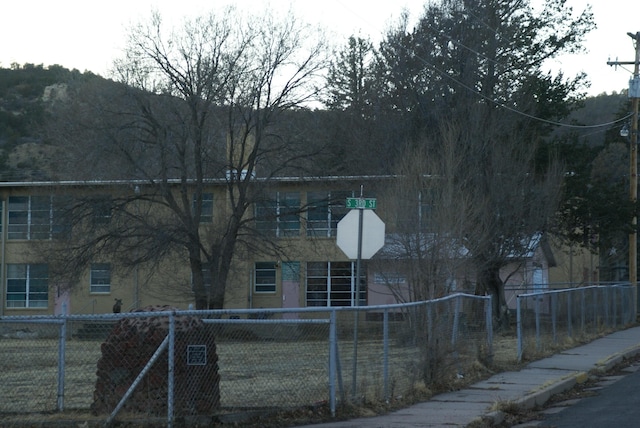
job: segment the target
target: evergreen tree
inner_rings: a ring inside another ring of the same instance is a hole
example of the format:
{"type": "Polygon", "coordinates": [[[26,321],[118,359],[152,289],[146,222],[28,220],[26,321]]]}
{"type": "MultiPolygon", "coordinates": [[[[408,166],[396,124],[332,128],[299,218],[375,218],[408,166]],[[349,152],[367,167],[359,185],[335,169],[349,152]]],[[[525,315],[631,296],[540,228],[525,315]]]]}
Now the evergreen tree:
{"type": "Polygon", "coordinates": [[[503,283],[498,272],[507,262],[528,252],[532,237],[547,230],[559,196],[558,189],[562,174],[554,162],[543,170],[536,166],[536,152],[542,139],[553,129],[549,122],[563,119],[579,104],[584,75],[569,79],[545,71],[544,62],[559,55],[579,51],[583,37],[593,26],[593,19],[589,9],[575,16],[564,0],[547,0],[540,12],[535,12],[527,0],[442,0],[429,4],[415,27],[407,30],[407,16],[390,30],[377,51],[369,104],[378,117],[375,134],[391,138],[386,158],[397,158],[413,147],[427,146],[422,152],[432,160],[424,165],[455,165],[453,169],[424,170],[424,174],[437,174],[456,178],[455,192],[447,194],[449,204],[471,207],[460,213],[464,221],[455,222],[457,230],[447,232],[464,241],[477,271],[476,292],[494,295],[494,311],[498,321],[506,321],[503,283]],[[452,155],[463,162],[445,162],[452,155]]]}

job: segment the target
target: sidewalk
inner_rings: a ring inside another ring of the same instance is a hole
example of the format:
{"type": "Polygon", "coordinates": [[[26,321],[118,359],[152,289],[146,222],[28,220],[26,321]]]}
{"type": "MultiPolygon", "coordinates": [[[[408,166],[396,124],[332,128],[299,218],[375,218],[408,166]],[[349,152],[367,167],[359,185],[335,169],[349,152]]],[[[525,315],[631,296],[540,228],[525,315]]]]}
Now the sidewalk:
{"type": "Polygon", "coordinates": [[[483,418],[491,420],[496,424],[502,421],[502,412],[491,411],[491,407],[497,402],[506,401],[514,402],[527,409],[545,403],[551,396],[570,389],[577,383],[585,381],[591,371],[607,371],[625,358],[640,353],[640,327],[634,327],[629,329],[613,333],[589,343],[529,364],[520,371],[497,374],[488,379],[469,386],[465,389],[435,396],[430,400],[386,415],[367,418],[361,418],[345,421],[307,425],[299,428],[406,428],[429,427],[464,427],[476,420],[483,418]]]}

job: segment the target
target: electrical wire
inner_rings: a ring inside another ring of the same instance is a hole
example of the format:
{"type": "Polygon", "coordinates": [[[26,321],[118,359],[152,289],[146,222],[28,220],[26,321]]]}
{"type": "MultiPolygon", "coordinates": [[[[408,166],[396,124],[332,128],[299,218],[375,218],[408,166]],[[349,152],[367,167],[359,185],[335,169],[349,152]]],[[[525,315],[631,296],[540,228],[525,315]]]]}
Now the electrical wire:
{"type": "MultiPolygon", "coordinates": [[[[414,55],[414,57],[442,76],[452,81],[457,85],[490,102],[501,108],[530,119],[560,127],[578,129],[589,129],[607,127],[627,120],[633,115],[630,114],[614,121],[592,125],[578,125],[549,120],[533,115],[529,114],[484,95],[475,89],[463,83],[447,72],[440,69],[435,65],[419,55],[414,55]]],[[[472,53],[480,57],[506,67],[505,65],[496,60],[491,59],[445,34],[441,30],[436,29],[429,25],[431,29],[438,32],[453,43],[458,45],[472,53]]],[[[483,25],[491,31],[497,36],[504,40],[504,36],[495,29],[492,28],[473,14],[469,13],[478,23],[483,25]]],[[[338,3],[361,21],[371,26],[365,19],[353,10],[347,7],[342,1],[338,1],[338,3]]],[[[421,22],[426,23],[426,21],[421,20],[421,22]]]]}

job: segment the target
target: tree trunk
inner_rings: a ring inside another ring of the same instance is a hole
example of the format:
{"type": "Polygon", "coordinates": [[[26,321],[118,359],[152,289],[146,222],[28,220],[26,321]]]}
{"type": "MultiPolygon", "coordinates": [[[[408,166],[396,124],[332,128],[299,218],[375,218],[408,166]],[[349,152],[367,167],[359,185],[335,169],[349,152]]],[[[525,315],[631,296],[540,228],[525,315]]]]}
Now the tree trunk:
{"type": "Polygon", "coordinates": [[[476,295],[491,295],[492,299],[492,312],[495,323],[495,327],[499,329],[508,329],[509,325],[509,315],[504,290],[504,284],[500,277],[500,265],[494,264],[490,264],[482,269],[478,275],[478,282],[476,288],[476,295]]]}
{"type": "Polygon", "coordinates": [[[192,284],[194,295],[195,308],[198,310],[203,310],[208,309],[208,291],[205,285],[204,280],[203,267],[200,259],[192,254],[190,257],[190,264],[192,284]]]}
{"type": "Polygon", "coordinates": [[[211,268],[212,284],[208,300],[209,309],[223,309],[224,307],[225,295],[228,273],[231,267],[231,262],[225,257],[223,256],[217,260],[211,262],[211,268]]]}

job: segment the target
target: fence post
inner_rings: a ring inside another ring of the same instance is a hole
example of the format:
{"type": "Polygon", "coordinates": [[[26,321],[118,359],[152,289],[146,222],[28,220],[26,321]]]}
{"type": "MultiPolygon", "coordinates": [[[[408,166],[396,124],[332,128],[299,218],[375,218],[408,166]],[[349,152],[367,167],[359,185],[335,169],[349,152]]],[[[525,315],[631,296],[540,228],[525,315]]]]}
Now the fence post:
{"type": "Polygon", "coordinates": [[[637,316],[636,304],[633,301],[634,295],[635,295],[633,286],[629,286],[628,288],[627,286],[628,299],[626,300],[628,303],[627,307],[628,315],[627,321],[628,323],[632,323],[636,320],[637,316]]]}
{"type": "Polygon", "coordinates": [[[593,289],[592,287],[592,297],[593,315],[593,319],[594,333],[597,333],[599,329],[598,328],[598,319],[597,292],[598,288],[594,287],[593,289]]]}
{"type": "Polygon", "coordinates": [[[614,328],[618,327],[618,302],[616,298],[616,291],[617,287],[613,286],[615,287],[611,287],[611,294],[613,294],[611,300],[613,303],[613,328],[614,328]]]}
{"type": "Polygon", "coordinates": [[[388,310],[389,309],[385,308],[383,314],[383,375],[384,395],[385,401],[389,401],[390,397],[389,396],[389,315],[388,310]]]}
{"type": "Polygon", "coordinates": [[[551,307],[552,328],[553,344],[557,343],[557,293],[552,293],[551,296],[551,307]]]}
{"type": "Polygon", "coordinates": [[[523,330],[522,323],[521,302],[522,298],[518,295],[516,298],[516,316],[517,324],[516,322],[517,336],[517,356],[518,362],[521,362],[523,357],[523,336],[522,338],[523,330]]]}
{"type": "Polygon", "coordinates": [[[608,287],[603,287],[603,290],[605,298],[604,299],[605,303],[604,307],[605,311],[605,319],[607,329],[611,325],[610,318],[610,309],[609,296],[609,292],[608,287]]]}
{"type": "Polygon", "coordinates": [[[573,337],[572,336],[572,304],[571,304],[573,296],[573,293],[570,292],[565,294],[567,294],[567,333],[569,338],[573,337]]]}
{"type": "Polygon", "coordinates": [[[337,319],[335,310],[332,310],[330,314],[329,343],[329,395],[330,409],[332,417],[335,417],[336,409],[336,389],[337,367],[337,331],[336,325],[337,319]]]}
{"type": "Polygon", "coordinates": [[[432,318],[433,318],[431,303],[428,301],[426,302],[427,314],[427,328],[428,340],[430,341],[433,335],[433,322],[432,318]]]}
{"type": "Polygon", "coordinates": [[[174,379],[175,371],[174,373],[175,363],[175,313],[172,311],[169,315],[168,347],[168,376],[167,411],[167,424],[168,428],[173,427],[174,415],[174,379]]]}
{"type": "Polygon", "coordinates": [[[493,359],[493,329],[492,322],[493,318],[492,309],[492,297],[490,294],[485,300],[485,312],[487,333],[488,349],[488,353],[491,363],[493,359]]]}
{"type": "Polygon", "coordinates": [[[620,292],[620,302],[621,312],[622,310],[620,317],[622,326],[624,327],[627,323],[627,306],[626,302],[629,300],[626,297],[626,287],[622,286],[621,285],[620,292]]]}
{"type": "Polygon", "coordinates": [[[626,287],[625,285],[624,289],[627,297],[623,301],[628,302],[624,307],[625,316],[624,318],[625,324],[629,324],[634,321],[633,320],[633,305],[631,301],[632,298],[633,300],[633,293],[629,292],[631,291],[631,287],[626,287]]]}
{"type": "Polygon", "coordinates": [[[541,330],[540,323],[540,302],[539,304],[540,299],[538,295],[534,295],[535,303],[535,313],[536,335],[536,347],[537,351],[541,351],[541,333],[540,328],[541,330]]]}
{"type": "MultiPolygon", "coordinates": [[[[359,311],[356,306],[354,321],[353,334],[353,351],[352,374],[352,386],[351,397],[353,402],[355,402],[357,398],[357,385],[358,353],[358,335],[359,311]]],[[[356,302],[358,302],[359,294],[356,298],[356,302]]],[[[359,277],[355,280],[359,283],[359,277]]]]}
{"type": "Polygon", "coordinates": [[[584,287],[582,288],[581,289],[581,331],[583,335],[585,331],[586,311],[586,302],[585,291],[584,287]]]}
{"type": "Polygon", "coordinates": [[[58,351],[58,380],[57,403],[57,408],[61,413],[64,409],[64,400],[65,378],[65,363],[67,327],[67,317],[65,313],[63,316],[63,321],[60,325],[58,351]]]}
{"type": "Polygon", "coordinates": [[[451,344],[454,348],[457,340],[457,336],[459,328],[460,306],[460,296],[456,296],[458,297],[455,297],[454,308],[454,312],[453,329],[451,339],[451,344]]]}

